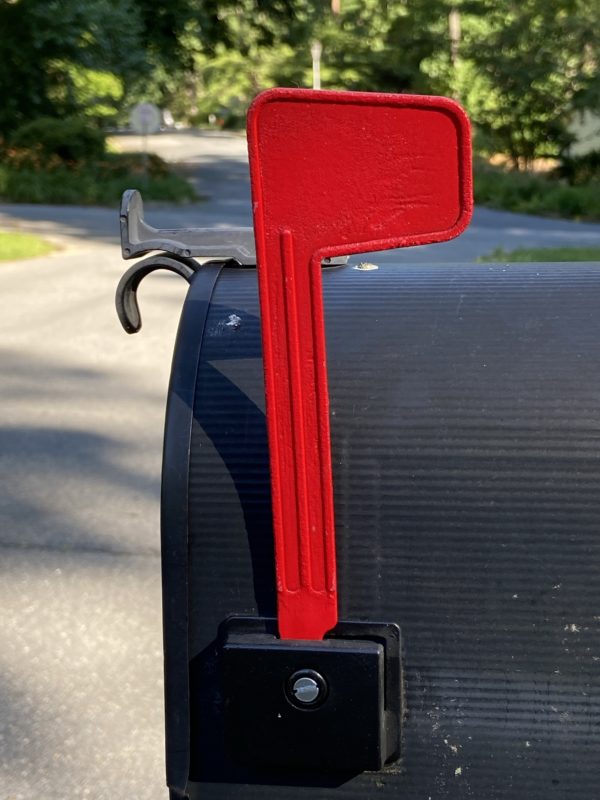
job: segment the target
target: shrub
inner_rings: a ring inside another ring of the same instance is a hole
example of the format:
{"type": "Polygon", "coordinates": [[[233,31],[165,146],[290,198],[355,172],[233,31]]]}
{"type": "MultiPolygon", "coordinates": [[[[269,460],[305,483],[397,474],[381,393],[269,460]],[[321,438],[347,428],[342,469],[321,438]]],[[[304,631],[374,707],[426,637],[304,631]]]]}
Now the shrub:
{"type": "Polygon", "coordinates": [[[600,220],[600,193],[598,184],[592,181],[585,185],[569,185],[563,180],[559,180],[554,175],[510,172],[479,166],[475,172],[474,191],[476,203],[515,212],[534,214],[583,220],[600,220]]]}
{"type": "Polygon", "coordinates": [[[556,176],[565,180],[571,185],[584,185],[591,182],[600,182],[600,151],[596,150],[581,156],[573,157],[564,157],[561,163],[554,172],[556,176]]]}
{"type": "Polygon", "coordinates": [[[29,152],[31,162],[40,158],[59,161],[69,164],[86,161],[96,161],[106,154],[106,145],[104,133],[84,119],[72,117],[61,119],[49,117],[41,117],[23,125],[14,132],[10,138],[10,145],[18,151],[21,160],[26,160],[29,152]]]}
{"type": "Polygon", "coordinates": [[[182,202],[198,199],[193,187],[181,176],[170,171],[167,164],[157,156],[149,154],[147,158],[147,170],[144,169],[144,159],[141,153],[117,154],[110,153],[96,163],[66,164],[60,161],[49,168],[43,169],[21,162],[17,164],[11,159],[0,163],[0,199],[4,201],[32,203],[49,203],[117,206],[123,190],[136,187],[142,191],[145,199],[166,202],[182,202]]]}

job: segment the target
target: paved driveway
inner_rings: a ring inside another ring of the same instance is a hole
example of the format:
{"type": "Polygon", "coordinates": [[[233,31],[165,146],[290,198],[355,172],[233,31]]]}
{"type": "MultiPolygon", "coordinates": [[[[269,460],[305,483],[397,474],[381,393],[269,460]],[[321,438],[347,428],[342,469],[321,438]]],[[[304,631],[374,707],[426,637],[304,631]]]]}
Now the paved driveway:
{"type": "MultiPolygon", "coordinates": [[[[179,165],[207,202],[182,206],[153,204],[147,208],[147,218],[153,225],[165,227],[192,226],[220,227],[251,225],[251,210],[245,138],[236,134],[179,132],[160,134],[150,138],[150,148],[170,161],[179,165]]],[[[587,224],[477,208],[469,229],[459,238],[451,242],[378,254],[378,258],[390,262],[472,261],[499,246],[508,250],[523,246],[541,247],[560,246],[600,245],[600,224],[587,224]]],[[[116,209],[109,209],[0,204],[0,227],[18,227],[51,235],[74,237],[78,244],[84,238],[107,243],[117,243],[116,209]]],[[[138,150],[141,146],[140,136],[122,135],[113,138],[121,149],[138,150]]]]}
{"type": "MultiPolygon", "coordinates": [[[[63,249],[43,259],[0,264],[0,345],[2,353],[0,462],[2,466],[0,593],[0,800],[37,797],[52,800],[72,798],[158,800],[165,797],[163,757],[158,503],[163,411],[173,339],[186,284],[173,276],[154,275],[142,287],[144,328],[138,336],[128,337],[120,330],[113,308],[113,291],[124,268],[117,246],[118,210],[1,205],[0,226],[40,231],[59,242],[63,249]]],[[[154,136],[151,146],[171,160],[183,162],[207,203],[181,208],[155,206],[148,210],[149,221],[162,225],[248,225],[250,208],[244,140],[238,136],[178,134],[154,136]]],[[[389,260],[470,260],[498,245],[600,244],[600,226],[556,222],[478,209],[471,229],[457,242],[373,257],[389,260]]],[[[135,137],[120,137],[124,147],[140,147],[135,137]]]]}

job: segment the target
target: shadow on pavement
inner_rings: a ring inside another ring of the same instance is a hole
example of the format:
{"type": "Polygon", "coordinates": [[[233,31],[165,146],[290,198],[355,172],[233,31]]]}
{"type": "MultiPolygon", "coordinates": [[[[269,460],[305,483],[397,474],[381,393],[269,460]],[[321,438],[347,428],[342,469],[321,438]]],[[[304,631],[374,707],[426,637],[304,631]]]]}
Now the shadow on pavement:
{"type": "MultiPolygon", "coordinates": [[[[37,547],[118,553],[159,554],[157,535],[146,544],[127,535],[131,526],[148,526],[148,499],[153,506],[158,503],[160,486],[158,477],[127,469],[116,462],[125,447],[124,443],[106,436],[76,430],[15,426],[0,429],[2,448],[0,464],[5,475],[2,502],[3,523],[0,529],[0,545],[15,547],[37,547]]],[[[151,515],[157,524],[156,513],[151,515]]]]}
{"type": "MultiPolygon", "coordinates": [[[[123,374],[36,357],[9,350],[2,353],[2,393],[4,425],[0,429],[0,470],[3,475],[3,487],[0,497],[0,547],[71,549],[93,552],[159,554],[159,509],[161,445],[165,395],[151,380],[142,385],[133,373],[124,383],[123,374]]],[[[142,364],[137,374],[144,374],[142,364]]]]}

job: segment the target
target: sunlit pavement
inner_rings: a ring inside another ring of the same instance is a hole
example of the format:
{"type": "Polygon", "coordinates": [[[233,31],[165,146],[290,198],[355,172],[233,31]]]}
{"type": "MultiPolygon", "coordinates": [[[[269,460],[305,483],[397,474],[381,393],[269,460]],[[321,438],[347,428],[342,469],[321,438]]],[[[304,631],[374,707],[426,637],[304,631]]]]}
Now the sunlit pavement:
{"type": "Polygon", "coordinates": [[[136,337],[128,337],[118,326],[111,299],[123,266],[115,247],[90,241],[87,246],[33,261],[0,265],[3,307],[0,322],[2,354],[0,462],[2,466],[0,618],[0,799],[38,797],[50,800],[73,798],[165,798],[163,756],[161,630],[158,501],[164,399],[178,311],[185,289],[185,282],[156,276],[142,289],[145,329],[136,337]]]}
{"type": "MultiPolygon", "coordinates": [[[[113,307],[114,288],[126,265],[119,259],[117,209],[0,205],[0,227],[37,231],[55,240],[63,249],[40,259],[0,264],[2,374],[0,396],[3,429],[0,444],[2,466],[0,620],[0,800],[65,800],[73,798],[157,800],[168,797],[164,785],[158,498],[164,404],[172,347],[186,283],[172,276],[153,275],[140,290],[144,330],[130,338],[119,327],[113,307]]],[[[250,206],[244,138],[236,135],[194,135],[184,132],[151,137],[151,148],[169,159],[185,165],[206,202],[186,207],[151,206],[146,217],[160,226],[250,224],[250,206]]],[[[456,242],[367,257],[375,261],[468,261],[497,247],[600,244],[600,226],[552,221],[479,209],[468,232],[456,242]]],[[[119,137],[125,147],[140,148],[137,137],[119,137]]]]}

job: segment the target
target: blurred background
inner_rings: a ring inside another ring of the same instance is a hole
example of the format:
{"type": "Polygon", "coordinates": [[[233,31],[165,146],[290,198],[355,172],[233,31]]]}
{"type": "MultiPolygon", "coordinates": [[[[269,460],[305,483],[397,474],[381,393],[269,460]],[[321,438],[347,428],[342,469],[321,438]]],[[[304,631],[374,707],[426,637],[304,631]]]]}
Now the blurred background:
{"type": "MultiPolygon", "coordinates": [[[[243,130],[247,106],[259,91],[274,85],[336,89],[440,94],[455,97],[466,107],[474,125],[477,160],[476,201],[510,210],[595,220],[600,216],[600,198],[594,187],[600,170],[600,33],[598,0],[239,0],[173,0],[169,4],[145,0],[0,0],[0,198],[20,202],[108,203],[143,166],[139,157],[114,153],[103,134],[128,126],[133,108],[142,101],[159,107],[163,129],[243,130]]],[[[145,196],[162,200],[194,199],[188,188],[155,157],[145,166],[150,178],[145,196]]]]}
{"type": "Polygon", "coordinates": [[[600,260],[600,0],[169,0],[0,0],[0,590],[0,800],[164,799],[159,507],[162,430],[170,360],[185,283],[175,276],[154,275],[140,287],[143,331],[130,339],[120,329],[114,309],[114,291],[124,268],[118,242],[118,206],[123,189],[141,189],[150,223],[161,227],[250,225],[251,213],[244,123],[247,106],[258,92],[273,85],[444,94],[465,105],[474,127],[476,211],[469,231],[453,242],[365,256],[374,261],[600,260]]]}

